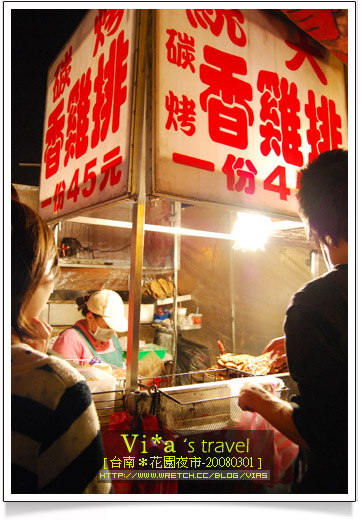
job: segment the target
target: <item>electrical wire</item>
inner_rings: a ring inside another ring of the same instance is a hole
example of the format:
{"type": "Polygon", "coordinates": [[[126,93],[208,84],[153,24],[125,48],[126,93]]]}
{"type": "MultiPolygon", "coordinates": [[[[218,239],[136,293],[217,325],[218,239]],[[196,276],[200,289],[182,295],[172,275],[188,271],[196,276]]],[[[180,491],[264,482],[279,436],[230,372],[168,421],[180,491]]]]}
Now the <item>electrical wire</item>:
{"type": "Polygon", "coordinates": [[[129,244],[119,249],[113,250],[108,250],[92,249],[91,251],[107,253],[116,252],[122,251],[122,250],[127,248],[131,246],[131,243],[129,243],[129,244]]]}

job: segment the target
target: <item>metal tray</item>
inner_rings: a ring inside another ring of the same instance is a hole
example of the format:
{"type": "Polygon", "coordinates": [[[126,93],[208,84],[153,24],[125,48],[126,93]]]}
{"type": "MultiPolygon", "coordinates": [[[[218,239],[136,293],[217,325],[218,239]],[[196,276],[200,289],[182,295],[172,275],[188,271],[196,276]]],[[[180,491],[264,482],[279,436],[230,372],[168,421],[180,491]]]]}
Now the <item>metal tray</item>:
{"type": "MultiPolygon", "coordinates": [[[[238,398],[241,386],[247,382],[244,378],[239,380],[240,384],[235,384],[235,378],[232,385],[230,381],[222,381],[197,385],[189,385],[160,389],[158,390],[159,396],[157,410],[157,417],[162,425],[173,432],[183,435],[191,433],[236,427],[241,417],[242,411],[238,405],[238,398]]],[[[258,376],[259,382],[276,381],[274,376],[258,376]]],[[[279,396],[284,385],[283,380],[278,378],[279,396]]]]}

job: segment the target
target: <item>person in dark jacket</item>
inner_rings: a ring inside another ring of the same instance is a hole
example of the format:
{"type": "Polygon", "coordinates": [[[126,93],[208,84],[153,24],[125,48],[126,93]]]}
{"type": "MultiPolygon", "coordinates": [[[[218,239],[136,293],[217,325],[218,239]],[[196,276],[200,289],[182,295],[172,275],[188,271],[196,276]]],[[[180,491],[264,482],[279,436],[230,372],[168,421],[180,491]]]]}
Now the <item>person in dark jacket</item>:
{"type": "Polygon", "coordinates": [[[297,461],[292,489],[292,493],[344,494],[348,492],[348,278],[348,152],[340,149],[324,152],[300,172],[300,188],[298,196],[300,211],[311,239],[319,244],[329,270],[326,274],[308,283],[293,296],[288,307],[284,324],[285,339],[277,338],[265,349],[274,352],[279,359],[284,357],[283,344],[285,347],[290,374],[298,385],[298,393],[291,403],[280,400],[259,385],[249,384],[242,388],[239,399],[241,409],[257,411],[275,427],[300,447],[297,461]]]}

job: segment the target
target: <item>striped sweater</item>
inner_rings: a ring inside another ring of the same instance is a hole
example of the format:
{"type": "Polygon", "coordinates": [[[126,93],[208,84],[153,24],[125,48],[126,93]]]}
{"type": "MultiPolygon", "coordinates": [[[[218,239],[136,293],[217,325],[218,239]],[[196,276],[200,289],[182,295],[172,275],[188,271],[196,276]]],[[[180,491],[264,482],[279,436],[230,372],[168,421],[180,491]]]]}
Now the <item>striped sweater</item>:
{"type": "Polygon", "coordinates": [[[113,492],[111,484],[97,482],[98,471],[103,467],[104,453],[98,418],[89,389],[84,379],[77,370],[61,359],[41,353],[24,344],[12,345],[12,364],[11,449],[12,455],[11,488],[12,493],[24,493],[62,494],[89,493],[93,494],[113,492]]]}

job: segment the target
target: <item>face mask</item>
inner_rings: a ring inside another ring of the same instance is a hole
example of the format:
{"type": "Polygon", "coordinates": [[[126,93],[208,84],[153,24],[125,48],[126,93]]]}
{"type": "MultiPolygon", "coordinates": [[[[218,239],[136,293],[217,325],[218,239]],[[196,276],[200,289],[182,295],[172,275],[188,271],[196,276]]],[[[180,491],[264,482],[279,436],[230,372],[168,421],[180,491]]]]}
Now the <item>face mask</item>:
{"type": "Polygon", "coordinates": [[[91,334],[95,337],[96,340],[100,342],[104,342],[109,340],[113,337],[114,331],[111,329],[106,328],[102,328],[97,325],[97,328],[95,332],[91,334]]]}

